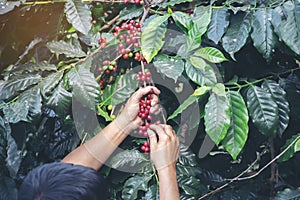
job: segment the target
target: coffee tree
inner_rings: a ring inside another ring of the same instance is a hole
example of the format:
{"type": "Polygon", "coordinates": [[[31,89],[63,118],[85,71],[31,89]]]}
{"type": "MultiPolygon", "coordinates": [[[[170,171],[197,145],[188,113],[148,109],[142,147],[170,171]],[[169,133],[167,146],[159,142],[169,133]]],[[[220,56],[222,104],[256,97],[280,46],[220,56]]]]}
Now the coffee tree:
{"type": "Polygon", "coordinates": [[[161,110],[153,116],[149,114],[153,97],[150,93],[140,100],[140,116],[145,123],[128,137],[100,171],[108,180],[111,199],[159,199],[157,174],[150,160],[147,129],[151,123],[167,123],[173,126],[181,140],[180,154],[177,166],[177,175],[181,199],[296,199],[300,198],[298,165],[300,145],[299,118],[300,108],[299,95],[300,17],[300,0],[213,0],[209,1],[177,0],[156,1],[140,0],[106,0],[88,1],[84,0],[34,1],[19,0],[0,2],[1,41],[0,46],[1,79],[0,86],[0,157],[0,195],[1,199],[16,199],[17,189],[22,180],[31,169],[44,163],[58,161],[75,148],[85,142],[116,117],[127,99],[139,87],[154,85],[161,90],[160,98],[161,110]]]}

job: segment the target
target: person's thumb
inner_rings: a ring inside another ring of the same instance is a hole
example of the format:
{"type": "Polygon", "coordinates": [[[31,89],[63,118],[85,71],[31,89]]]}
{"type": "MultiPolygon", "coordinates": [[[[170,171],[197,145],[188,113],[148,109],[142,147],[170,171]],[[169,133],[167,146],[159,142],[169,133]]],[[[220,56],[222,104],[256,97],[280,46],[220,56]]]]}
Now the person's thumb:
{"type": "Polygon", "coordinates": [[[148,128],[148,132],[147,130],[148,134],[150,143],[150,150],[154,150],[156,148],[157,144],[157,137],[154,131],[153,131],[149,129],[148,128]]]}

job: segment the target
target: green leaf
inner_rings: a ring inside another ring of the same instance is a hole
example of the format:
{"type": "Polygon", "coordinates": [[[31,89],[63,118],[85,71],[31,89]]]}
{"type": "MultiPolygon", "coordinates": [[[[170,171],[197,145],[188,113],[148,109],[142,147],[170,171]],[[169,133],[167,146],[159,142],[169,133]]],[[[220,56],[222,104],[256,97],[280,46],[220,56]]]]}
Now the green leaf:
{"type": "Polygon", "coordinates": [[[167,23],[164,23],[168,20],[169,16],[170,15],[165,15],[161,16],[158,16],[154,18],[143,28],[141,38],[141,49],[144,56],[147,62],[150,63],[152,60],[157,54],[164,44],[163,39],[167,30],[166,25],[167,27],[167,23]]]}
{"type": "Polygon", "coordinates": [[[26,117],[30,120],[35,117],[41,114],[42,102],[42,98],[40,92],[40,88],[37,86],[35,86],[25,91],[19,95],[18,102],[24,102],[26,105],[27,110],[28,108],[28,112],[29,116],[26,117]]]}
{"type": "Polygon", "coordinates": [[[245,144],[248,137],[248,133],[249,129],[248,124],[248,120],[249,120],[247,108],[242,96],[239,92],[235,91],[229,91],[227,92],[227,96],[230,106],[230,127],[224,139],[223,138],[222,144],[226,150],[231,156],[235,161],[237,157],[243,148],[245,144]]]}
{"type": "Polygon", "coordinates": [[[21,74],[23,75],[15,76],[5,82],[2,88],[0,95],[0,99],[4,99],[2,100],[8,99],[14,96],[20,91],[22,91],[33,85],[37,84],[40,81],[41,77],[39,74],[21,74]]]}
{"type": "Polygon", "coordinates": [[[202,36],[206,31],[211,19],[211,7],[209,6],[198,6],[200,7],[196,7],[194,11],[193,23],[192,28],[188,31],[188,35],[185,50],[188,52],[192,51],[198,48],[201,44],[202,39],[201,41],[202,36]]]}
{"type": "Polygon", "coordinates": [[[24,70],[25,70],[31,73],[33,72],[50,71],[57,71],[57,67],[53,64],[51,64],[46,61],[41,61],[43,62],[35,63],[28,63],[28,66],[23,66],[24,70]]]}
{"type": "Polygon", "coordinates": [[[200,180],[192,176],[186,176],[178,175],[177,177],[178,185],[184,192],[186,194],[194,196],[199,196],[201,189],[201,187],[200,180]]]}
{"type": "Polygon", "coordinates": [[[238,13],[237,15],[233,15],[232,19],[227,31],[223,37],[222,40],[222,44],[225,51],[229,53],[231,57],[235,60],[234,55],[234,53],[238,52],[245,44],[246,42],[251,29],[251,15],[248,13],[238,13]]]}
{"type": "Polygon", "coordinates": [[[224,7],[222,8],[214,9],[212,10],[212,14],[211,21],[208,28],[207,33],[208,38],[214,42],[216,44],[218,44],[225,32],[225,31],[229,24],[229,20],[230,14],[228,11],[228,8],[224,7]]]}
{"type": "Polygon", "coordinates": [[[60,82],[56,88],[54,89],[52,93],[47,99],[46,105],[51,108],[55,110],[56,113],[60,116],[64,116],[68,107],[70,106],[72,98],[72,93],[71,93],[64,89],[63,84],[63,82],[60,82]]]}
{"type": "Polygon", "coordinates": [[[138,88],[138,83],[136,80],[136,74],[126,74],[122,75],[118,82],[116,90],[116,92],[112,97],[112,105],[116,105],[126,101],[126,99],[130,97],[133,92],[138,88]]]}
{"type": "Polygon", "coordinates": [[[228,129],[230,125],[230,113],[229,104],[228,100],[226,96],[220,96],[214,93],[212,93],[209,98],[207,103],[205,106],[205,111],[204,120],[205,130],[206,132],[212,140],[217,145],[223,140],[226,135],[228,129]]]}
{"type": "Polygon", "coordinates": [[[103,108],[98,107],[97,110],[97,114],[105,118],[106,121],[112,121],[112,119],[107,112],[102,109],[103,108]]]}
{"type": "Polygon", "coordinates": [[[146,192],[144,197],[142,197],[142,200],[159,200],[159,186],[155,184],[153,185],[152,185],[148,188],[147,192],[146,192]]]}
{"type": "Polygon", "coordinates": [[[173,6],[179,4],[186,3],[187,2],[191,2],[194,0],[165,0],[167,1],[163,1],[160,6],[164,8],[169,6],[173,6]]]}
{"type": "Polygon", "coordinates": [[[41,93],[43,97],[43,98],[47,99],[52,93],[54,89],[55,89],[62,79],[64,74],[64,71],[59,71],[55,73],[53,73],[44,78],[39,84],[39,85],[41,89],[41,93]]]}
{"type": "Polygon", "coordinates": [[[91,61],[89,58],[88,60],[82,63],[82,64],[71,69],[69,73],[69,80],[73,88],[72,92],[74,97],[80,102],[92,110],[95,110],[98,96],[99,96],[99,88],[98,84],[95,79],[94,74],[90,73],[91,61]]]}
{"type": "Polygon", "coordinates": [[[135,6],[137,5],[129,6],[130,5],[126,6],[122,11],[121,9],[118,20],[121,21],[132,19],[140,16],[143,12],[143,7],[141,6],[135,6]]]}
{"type": "Polygon", "coordinates": [[[226,96],[225,85],[222,83],[218,83],[212,87],[212,92],[218,95],[219,96],[226,96]]]}
{"type": "Polygon", "coordinates": [[[299,133],[295,135],[294,135],[289,139],[287,140],[285,144],[281,149],[281,151],[282,151],[288,147],[290,144],[291,146],[278,160],[279,162],[283,162],[288,160],[293,157],[296,152],[300,151],[300,133],[299,133]]]}
{"type": "Polygon", "coordinates": [[[202,86],[198,88],[197,88],[192,95],[194,96],[198,96],[198,97],[203,95],[207,93],[211,88],[212,87],[202,86]]]}
{"type": "Polygon", "coordinates": [[[198,164],[197,160],[197,156],[189,149],[189,147],[182,144],[181,143],[180,147],[178,159],[178,164],[185,166],[192,167],[196,167],[198,164]]]}
{"type": "Polygon", "coordinates": [[[253,15],[252,26],[253,30],[251,36],[251,37],[253,41],[253,45],[255,46],[259,53],[261,53],[266,60],[270,62],[275,47],[277,38],[276,37],[273,31],[272,24],[271,25],[272,13],[272,9],[266,8],[259,8],[253,15]]]}
{"type": "Polygon", "coordinates": [[[78,31],[84,34],[88,34],[88,33],[92,26],[92,19],[91,12],[87,5],[80,0],[67,0],[67,2],[65,4],[65,9],[64,11],[66,15],[68,22],[72,24],[78,31]]]}
{"type": "Polygon", "coordinates": [[[300,3],[298,0],[293,2],[291,1],[287,1],[281,6],[279,6],[274,9],[273,8],[272,22],[275,31],[281,40],[283,40],[287,46],[297,54],[300,55],[300,3]]]}
{"type": "Polygon", "coordinates": [[[268,81],[264,81],[262,85],[262,88],[267,90],[271,95],[278,107],[278,111],[279,123],[277,129],[277,134],[281,137],[283,133],[287,127],[289,123],[289,115],[290,111],[289,104],[286,98],[286,93],[279,85],[279,84],[274,81],[270,80],[266,80],[268,81]]]}
{"type": "Polygon", "coordinates": [[[164,76],[166,76],[169,78],[171,78],[176,82],[179,76],[181,76],[181,75],[184,70],[184,63],[182,59],[175,57],[169,57],[168,55],[162,54],[160,54],[156,56],[153,61],[154,66],[158,72],[164,76]]]}
{"type": "Polygon", "coordinates": [[[1,116],[0,117],[0,158],[2,158],[1,163],[0,163],[1,165],[5,158],[5,169],[2,168],[4,167],[0,165],[1,173],[1,174],[8,169],[9,174],[12,178],[16,178],[16,175],[19,169],[21,161],[20,152],[17,148],[17,145],[14,139],[11,134],[11,129],[8,123],[5,122],[1,116]]]}
{"type": "Polygon", "coordinates": [[[286,189],[285,189],[277,194],[274,198],[271,199],[273,200],[300,200],[300,188],[299,188],[292,190],[288,188],[286,189]]]}
{"type": "Polygon", "coordinates": [[[278,125],[279,120],[278,113],[278,107],[276,103],[269,92],[257,86],[252,86],[248,88],[247,95],[247,106],[251,117],[254,124],[262,134],[267,135],[271,135],[275,133],[278,125]]]}
{"type": "Polygon", "coordinates": [[[138,198],[137,197],[138,191],[147,191],[148,189],[147,184],[148,186],[148,183],[151,179],[153,175],[145,174],[137,174],[132,177],[128,179],[125,183],[123,187],[122,194],[122,199],[130,200],[134,200],[138,198]]]}
{"type": "Polygon", "coordinates": [[[217,79],[214,71],[212,67],[206,63],[206,65],[204,68],[204,69],[194,67],[190,62],[186,62],[185,68],[187,76],[194,82],[199,85],[202,86],[206,85],[207,86],[212,86],[216,84],[217,83],[217,79]]]}
{"type": "Polygon", "coordinates": [[[182,113],[185,109],[198,100],[199,97],[191,95],[192,96],[190,96],[175,110],[171,116],[169,116],[167,120],[169,120],[175,118],[178,114],[182,113]]]}
{"type": "Polygon", "coordinates": [[[192,65],[197,68],[204,70],[206,65],[207,65],[206,61],[199,57],[193,56],[193,55],[189,57],[189,60],[192,65]]]}
{"type": "Polygon", "coordinates": [[[224,56],[222,52],[219,50],[215,48],[211,47],[205,47],[196,51],[193,55],[193,56],[200,57],[207,60],[208,61],[212,63],[220,63],[227,60],[224,56]]]}
{"type": "Polygon", "coordinates": [[[142,165],[143,166],[150,163],[150,161],[141,153],[137,150],[125,150],[116,154],[110,161],[112,168],[117,169],[123,171],[129,171],[142,169],[142,165]]]}
{"type": "Polygon", "coordinates": [[[184,31],[189,30],[191,29],[192,25],[192,20],[190,16],[186,13],[178,11],[177,11],[173,13],[172,12],[172,17],[177,25],[178,26],[184,31]]]}
{"type": "Polygon", "coordinates": [[[21,102],[17,101],[10,104],[6,107],[4,107],[3,112],[6,119],[9,123],[16,123],[20,121],[27,121],[28,109],[27,103],[25,102],[21,102]]]}
{"type": "Polygon", "coordinates": [[[67,57],[74,58],[74,57],[78,58],[86,56],[86,53],[82,51],[81,47],[80,46],[76,46],[70,43],[68,43],[62,40],[58,41],[52,41],[47,43],[46,45],[48,49],[50,49],[51,52],[57,54],[63,54],[67,57]]]}

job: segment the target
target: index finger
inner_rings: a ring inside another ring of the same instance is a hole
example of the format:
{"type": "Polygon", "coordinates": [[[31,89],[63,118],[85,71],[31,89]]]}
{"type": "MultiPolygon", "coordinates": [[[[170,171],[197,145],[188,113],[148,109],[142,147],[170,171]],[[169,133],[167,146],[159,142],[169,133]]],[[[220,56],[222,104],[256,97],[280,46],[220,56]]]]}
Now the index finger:
{"type": "Polygon", "coordinates": [[[160,140],[163,139],[163,140],[167,138],[168,136],[164,129],[161,125],[157,125],[152,124],[149,128],[152,130],[154,130],[158,135],[160,140]]]}
{"type": "Polygon", "coordinates": [[[146,86],[148,87],[141,88],[134,93],[134,98],[138,100],[140,100],[140,98],[141,98],[145,95],[151,92],[152,92],[157,95],[160,94],[160,89],[159,91],[156,87],[152,86],[146,86]]]}

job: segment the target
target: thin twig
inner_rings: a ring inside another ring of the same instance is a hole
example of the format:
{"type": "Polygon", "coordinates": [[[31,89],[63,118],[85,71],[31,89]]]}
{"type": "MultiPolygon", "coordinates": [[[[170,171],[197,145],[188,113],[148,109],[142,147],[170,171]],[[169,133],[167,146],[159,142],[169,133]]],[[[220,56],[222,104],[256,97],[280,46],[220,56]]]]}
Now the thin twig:
{"type": "Polygon", "coordinates": [[[254,174],[250,176],[240,178],[242,176],[251,169],[258,160],[259,160],[260,156],[257,156],[256,160],[245,170],[237,176],[229,181],[229,182],[208,193],[200,197],[198,200],[204,199],[204,198],[209,196],[223,189],[235,181],[239,181],[246,180],[253,178],[257,176],[269,166],[278,159],[294,145],[300,138],[300,136],[298,136],[294,141],[287,146],[284,150],[268,163],[257,172],[254,174]]]}
{"type": "Polygon", "coordinates": [[[100,32],[108,28],[114,23],[116,22],[114,21],[117,21],[119,17],[119,15],[117,15],[117,16],[113,18],[113,19],[108,22],[103,26],[99,29],[99,33],[100,32]]]}

